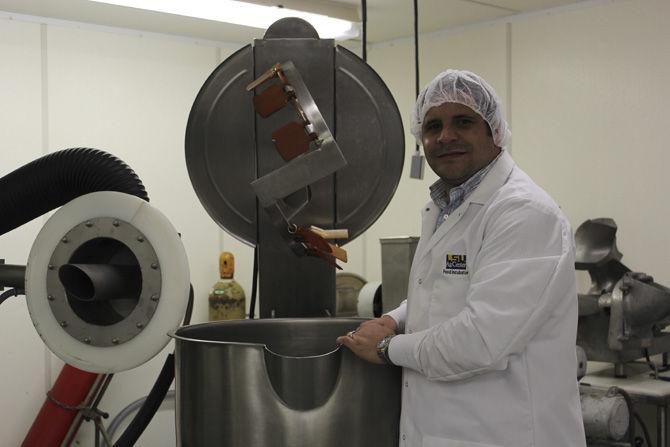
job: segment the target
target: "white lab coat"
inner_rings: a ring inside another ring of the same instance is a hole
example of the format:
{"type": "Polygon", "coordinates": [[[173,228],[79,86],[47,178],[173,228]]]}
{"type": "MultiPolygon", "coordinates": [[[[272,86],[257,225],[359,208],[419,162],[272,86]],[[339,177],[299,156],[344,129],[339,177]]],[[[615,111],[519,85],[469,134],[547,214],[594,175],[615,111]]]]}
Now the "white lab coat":
{"type": "Polygon", "coordinates": [[[438,209],[432,202],[423,208],[422,234],[412,265],[407,302],[391,314],[406,331],[394,338],[388,348],[392,362],[403,367],[402,414],[400,424],[400,446],[408,447],[585,447],[578,386],[575,346],[578,315],[572,231],[568,222],[551,198],[517,167],[509,154],[504,151],[478,187],[434,232],[438,209]]]}

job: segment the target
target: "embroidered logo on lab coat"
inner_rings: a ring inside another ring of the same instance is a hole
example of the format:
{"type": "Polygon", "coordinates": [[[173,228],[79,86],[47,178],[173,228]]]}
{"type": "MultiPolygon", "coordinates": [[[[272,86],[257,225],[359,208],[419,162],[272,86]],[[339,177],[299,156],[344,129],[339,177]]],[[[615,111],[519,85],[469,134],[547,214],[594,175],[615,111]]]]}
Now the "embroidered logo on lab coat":
{"type": "Polygon", "coordinates": [[[446,263],[443,272],[445,274],[465,275],[468,274],[467,267],[467,258],[465,254],[446,254],[446,263]]]}

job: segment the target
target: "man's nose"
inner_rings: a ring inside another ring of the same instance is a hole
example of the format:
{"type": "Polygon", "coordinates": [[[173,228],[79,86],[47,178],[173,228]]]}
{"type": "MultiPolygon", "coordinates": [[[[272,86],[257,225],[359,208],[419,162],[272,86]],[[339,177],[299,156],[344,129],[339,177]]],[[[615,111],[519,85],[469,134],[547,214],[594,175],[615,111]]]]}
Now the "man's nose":
{"type": "Polygon", "coordinates": [[[439,143],[447,143],[452,142],[458,139],[457,131],[452,126],[443,126],[443,127],[438,138],[439,143]]]}

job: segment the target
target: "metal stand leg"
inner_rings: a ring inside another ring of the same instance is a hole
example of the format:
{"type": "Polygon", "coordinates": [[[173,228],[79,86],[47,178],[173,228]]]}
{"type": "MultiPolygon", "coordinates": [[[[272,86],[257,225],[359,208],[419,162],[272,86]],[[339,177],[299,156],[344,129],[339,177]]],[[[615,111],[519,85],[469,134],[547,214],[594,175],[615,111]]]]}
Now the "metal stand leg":
{"type": "Polygon", "coordinates": [[[615,377],[620,378],[624,378],[626,377],[624,365],[623,363],[615,363],[615,367],[614,371],[615,377]]]}
{"type": "Polygon", "coordinates": [[[667,405],[659,405],[657,408],[657,447],[667,447],[667,405]]]}

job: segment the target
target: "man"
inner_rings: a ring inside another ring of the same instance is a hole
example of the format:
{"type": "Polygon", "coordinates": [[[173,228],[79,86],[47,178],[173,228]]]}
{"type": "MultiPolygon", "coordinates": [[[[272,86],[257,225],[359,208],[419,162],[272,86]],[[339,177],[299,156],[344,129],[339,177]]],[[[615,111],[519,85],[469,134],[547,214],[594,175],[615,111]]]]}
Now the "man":
{"type": "Polygon", "coordinates": [[[407,300],[401,306],[378,319],[369,321],[337,340],[363,359],[377,363],[389,363],[403,367],[402,410],[400,425],[400,445],[407,447],[585,447],[576,371],[575,341],[578,315],[572,232],[568,222],[554,201],[518,167],[504,148],[510,136],[496,92],[483,79],[467,71],[446,70],[429,83],[419,95],[412,117],[412,132],[422,144],[428,164],[440,178],[431,188],[431,201],[422,210],[422,232],[412,266],[407,300]]]}

